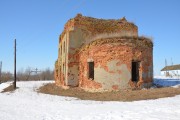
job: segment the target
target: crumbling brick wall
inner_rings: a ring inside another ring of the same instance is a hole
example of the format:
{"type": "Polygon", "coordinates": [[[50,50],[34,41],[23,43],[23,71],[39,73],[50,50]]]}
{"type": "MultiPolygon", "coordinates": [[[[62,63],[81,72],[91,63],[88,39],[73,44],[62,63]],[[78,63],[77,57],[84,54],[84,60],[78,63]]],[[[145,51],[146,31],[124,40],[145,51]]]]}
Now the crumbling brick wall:
{"type": "Polygon", "coordinates": [[[148,87],[152,84],[153,70],[153,44],[151,40],[147,38],[142,37],[138,37],[138,27],[134,24],[129,22],[124,18],[117,20],[113,20],[98,19],[90,17],[86,17],[79,14],[74,18],[69,20],[66,24],[62,33],[59,38],[59,46],[58,59],[55,66],[55,79],[57,85],[64,86],[78,86],[90,91],[118,90],[120,89],[148,87]],[[137,82],[132,82],[132,61],[139,61],[139,77],[137,82]],[[88,62],[94,62],[94,80],[88,78],[88,62]],[[62,51],[65,49],[67,51],[62,51]]]}
{"type": "Polygon", "coordinates": [[[86,46],[80,50],[79,57],[80,64],[79,65],[79,86],[87,90],[92,91],[116,90],[122,89],[126,89],[132,87],[142,87],[149,84],[149,86],[152,82],[152,65],[153,67],[152,58],[152,43],[147,40],[146,39],[142,40],[139,38],[110,38],[106,39],[102,39],[95,41],[92,43],[86,46]],[[133,61],[140,61],[139,75],[141,77],[137,83],[133,82],[131,82],[131,62],[133,61]],[[94,80],[90,79],[88,79],[88,62],[93,60],[94,64],[94,80]]]}

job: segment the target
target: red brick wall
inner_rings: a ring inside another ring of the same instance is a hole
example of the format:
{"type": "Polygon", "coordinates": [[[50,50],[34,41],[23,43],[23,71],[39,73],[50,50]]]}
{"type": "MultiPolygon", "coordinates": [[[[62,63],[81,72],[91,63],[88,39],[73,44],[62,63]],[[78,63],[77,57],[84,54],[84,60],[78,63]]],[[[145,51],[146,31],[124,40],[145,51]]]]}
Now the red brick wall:
{"type": "MultiPolygon", "coordinates": [[[[132,60],[139,61],[140,61],[140,76],[139,80],[137,84],[132,83],[131,81],[131,77],[128,81],[128,85],[126,86],[133,87],[142,87],[144,83],[152,83],[153,77],[153,71],[152,69],[153,65],[152,46],[148,46],[148,43],[146,46],[146,41],[140,41],[138,42],[142,44],[137,45],[134,41],[136,40],[128,40],[124,39],[121,41],[113,43],[109,42],[99,45],[98,44],[94,45],[93,44],[88,46],[88,49],[84,49],[80,52],[79,56],[79,63],[80,61],[79,68],[79,86],[86,89],[104,89],[102,83],[103,82],[95,82],[99,80],[89,80],[88,77],[88,59],[92,59],[94,61],[95,69],[99,66],[105,70],[107,72],[113,74],[114,71],[110,71],[107,66],[108,62],[112,61],[113,60],[117,60],[121,61],[117,63],[116,66],[125,65],[126,65],[128,70],[131,75],[131,64],[132,60]]],[[[111,88],[108,88],[114,90],[121,89],[121,87],[120,82],[117,84],[113,84],[111,88]]],[[[110,84],[110,83],[103,81],[104,86],[110,84]]],[[[123,71],[119,70],[119,71],[120,76],[123,71]]],[[[117,83],[118,80],[114,79],[117,83]]],[[[109,82],[113,82],[113,79],[112,81],[109,82]]]]}

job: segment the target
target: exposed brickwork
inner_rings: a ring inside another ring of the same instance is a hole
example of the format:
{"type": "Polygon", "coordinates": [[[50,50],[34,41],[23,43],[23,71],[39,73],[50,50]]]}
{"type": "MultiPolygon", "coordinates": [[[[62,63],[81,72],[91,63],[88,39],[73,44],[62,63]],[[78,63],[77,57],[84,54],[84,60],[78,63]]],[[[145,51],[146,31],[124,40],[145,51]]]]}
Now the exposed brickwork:
{"type": "Polygon", "coordinates": [[[74,18],[69,20],[66,24],[64,30],[59,39],[60,39],[59,56],[55,66],[55,79],[57,85],[66,86],[78,86],[86,90],[91,91],[119,90],[120,89],[136,88],[149,87],[153,80],[153,44],[151,40],[147,38],[143,37],[138,37],[138,30],[137,26],[129,22],[124,18],[117,20],[110,20],[98,19],[89,17],[85,17],[79,14],[74,18]],[[139,72],[138,82],[132,82],[132,61],[137,61],[139,64],[138,70],[139,72]],[[88,77],[89,73],[88,62],[94,62],[94,79],[88,77]]]}
{"type": "Polygon", "coordinates": [[[114,90],[118,90],[119,86],[117,85],[113,85],[112,88],[114,90]]]}
{"type": "Polygon", "coordinates": [[[103,33],[109,33],[128,32],[126,33],[130,32],[133,33],[133,36],[138,36],[138,28],[134,23],[126,22],[128,21],[124,18],[117,20],[111,19],[113,20],[100,19],[96,19],[96,18],[81,16],[83,15],[79,14],[74,18],[69,20],[65,25],[63,33],[60,35],[60,39],[58,40],[62,41],[61,40],[64,36],[65,33],[71,29],[75,27],[78,27],[83,29],[86,34],[90,34],[90,36],[94,36],[103,33]]]}
{"type": "MultiPolygon", "coordinates": [[[[140,74],[144,74],[145,76],[140,75],[140,79],[139,79],[138,83],[133,83],[130,78],[129,81],[129,85],[132,87],[142,87],[143,83],[151,83],[152,81],[152,73],[148,73],[153,65],[152,60],[153,60],[152,55],[152,46],[148,45],[145,44],[146,40],[142,41],[143,40],[140,40],[141,44],[137,45],[136,46],[136,42],[132,42],[137,40],[132,38],[128,40],[129,39],[115,38],[110,38],[112,39],[101,40],[101,42],[103,41],[107,41],[103,43],[105,44],[95,44],[92,43],[83,48],[82,49],[80,53],[78,53],[80,56],[80,67],[79,65],[80,71],[80,76],[79,81],[81,81],[80,84],[81,87],[85,87],[87,88],[90,84],[89,89],[93,88],[92,87],[90,83],[91,81],[94,85],[94,80],[89,80],[86,76],[88,70],[87,65],[87,59],[92,58],[95,64],[95,69],[99,66],[105,70],[105,71],[110,73],[112,74],[118,71],[118,72],[121,76],[122,71],[120,70],[115,71],[111,70],[109,70],[107,65],[109,61],[115,60],[119,60],[121,62],[116,63],[116,66],[121,66],[119,65],[125,64],[130,72],[131,72],[131,63],[133,60],[136,61],[140,61],[141,65],[139,69],[140,73],[140,74]],[[111,43],[111,40],[116,42],[111,43]],[[84,85],[84,83],[89,83],[84,85]]],[[[119,85],[114,84],[113,86],[112,84],[112,89],[117,90],[119,85]]],[[[120,82],[123,79],[119,79],[120,82]]],[[[117,80],[113,79],[115,80],[113,81],[119,81],[117,80]]],[[[110,84],[108,83],[103,83],[106,84],[110,84]]]]}

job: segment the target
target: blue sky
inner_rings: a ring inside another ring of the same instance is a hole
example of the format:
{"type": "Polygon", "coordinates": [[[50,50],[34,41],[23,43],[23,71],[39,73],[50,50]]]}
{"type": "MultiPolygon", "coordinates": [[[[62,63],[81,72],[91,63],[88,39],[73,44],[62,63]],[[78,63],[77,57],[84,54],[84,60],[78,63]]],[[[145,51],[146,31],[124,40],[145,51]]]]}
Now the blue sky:
{"type": "Polygon", "coordinates": [[[128,21],[134,22],[139,28],[139,35],[144,35],[149,36],[154,38],[154,74],[156,75],[160,74],[160,69],[164,67],[165,63],[165,59],[167,59],[168,65],[171,65],[171,57],[174,64],[180,64],[180,53],[179,55],[180,47],[180,0],[151,0],[147,1],[143,0],[0,0],[0,61],[3,61],[3,71],[9,71],[13,72],[13,55],[14,39],[17,38],[17,69],[29,67],[43,69],[48,67],[52,69],[54,68],[54,63],[57,58],[58,46],[58,38],[60,34],[63,30],[64,26],[68,19],[75,17],[77,13],[81,13],[86,16],[90,16],[98,18],[113,19],[118,19],[124,16],[126,17],[128,21]]]}

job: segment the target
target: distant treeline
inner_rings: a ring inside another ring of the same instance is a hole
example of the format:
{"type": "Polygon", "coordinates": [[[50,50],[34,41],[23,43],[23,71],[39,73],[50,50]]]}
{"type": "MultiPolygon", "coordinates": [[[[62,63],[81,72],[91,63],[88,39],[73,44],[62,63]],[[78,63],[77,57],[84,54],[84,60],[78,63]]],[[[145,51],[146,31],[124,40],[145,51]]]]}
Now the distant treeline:
{"type": "MultiPolygon", "coordinates": [[[[53,80],[54,78],[54,71],[49,68],[47,68],[43,70],[38,70],[37,73],[35,69],[31,69],[30,67],[26,68],[25,70],[23,69],[18,70],[16,75],[17,77],[17,81],[24,81],[39,80],[53,80]]],[[[12,81],[14,79],[14,75],[10,72],[2,72],[0,80],[1,84],[3,82],[12,81]]]]}

